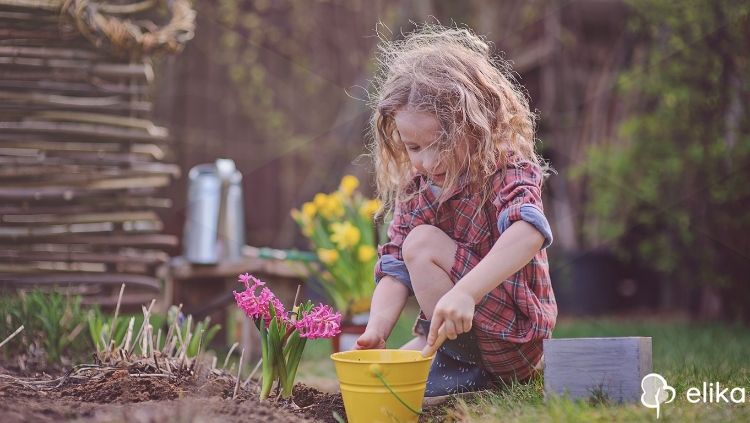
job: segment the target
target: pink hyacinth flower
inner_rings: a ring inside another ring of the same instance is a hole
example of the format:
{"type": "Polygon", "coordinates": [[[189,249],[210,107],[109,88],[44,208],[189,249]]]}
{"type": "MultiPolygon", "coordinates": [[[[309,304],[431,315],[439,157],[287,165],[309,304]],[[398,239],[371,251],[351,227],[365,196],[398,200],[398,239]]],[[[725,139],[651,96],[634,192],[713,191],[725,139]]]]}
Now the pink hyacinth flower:
{"type": "Polygon", "coordinates": [[[245,274],[240,274],[238,277],[238,281],[246,285],[247,287],[249,284],[249,280],[253,277],[247,273],[243,273],[245,274]]]}
{"type": "Polygon", "coordinates": [[[299,320],[295,323],[295,327],[299,333],[300,337],[309,339],[328,338],[334,337],[341,332],[340,324],[341,322],[341,312],[334,312],[330,306],[320,304],[307,313],[299,320]]]}
{"type": "Polygon", "coordinates": [[[233,291],[236,302],[239,308],[250,318],[254,320],[263,319],[265,326],[269,324],[271,319],[270,306],[272,304],[275,310],[276,316],[280,317],[283,322],[287,322],[286,313],[282,303],[268,288],[264,287],[257,296],[255,291],[259,287],[265,285],[265,283],[247,273],[239,276],[239,281],[245,285],[246,290],[242,292],[233,291]]]}

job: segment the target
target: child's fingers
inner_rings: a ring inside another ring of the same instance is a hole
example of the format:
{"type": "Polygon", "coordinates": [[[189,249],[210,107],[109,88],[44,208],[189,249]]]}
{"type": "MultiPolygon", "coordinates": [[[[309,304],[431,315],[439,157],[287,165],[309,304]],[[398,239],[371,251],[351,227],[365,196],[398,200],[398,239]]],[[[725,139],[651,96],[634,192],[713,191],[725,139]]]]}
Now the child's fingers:
{"type": "Polygon", "coordinates": [[[443,343],[446,339],[445,331],[444,326],[440,326],[440,328],[438,331],[437,338],[434,343],[428,343],[423,349],[421,353],[423,357],[429,357],[435,354],[437,350],[443,343]]]}
{"type": "Polygon", "coordinates": [[[444,320],[442,316],[438,313],[433,313],[432,320],[430,326],[429,332],[427,338],[427,344],[429,345],[434,344],[438,336],[439,329],[441,329],[444,320]]]}
{"type": "Polygon", "coordinates": [[[470,331],[472,327],[472,318],[470,317],[468,318],[463,319],[462,323],[463,325],[463,333],[466,333],[470,331]]]}
{"type": "Polygon", "coordinates": [[[458,334],[457,333],[456,326],[453,321],[449,320],[446,320],[443,325],[445,334],[448,339],[454,340],[456,339],[458,334]]]}
{"type": "Polygon", "coordinates": [[[355,344],[355,349],[370,349],[377,348],[381,345],[382,341],[379,337],[370,333],[363,333],[357,340],[355,344]]]}
{"type": "Polygon", "coordinates": [[[369,344],[368,340],[361,338],[359,338],[355,343],[355,344],[354,348],[358,350],[365,349],[369,349],[369,344]]]}

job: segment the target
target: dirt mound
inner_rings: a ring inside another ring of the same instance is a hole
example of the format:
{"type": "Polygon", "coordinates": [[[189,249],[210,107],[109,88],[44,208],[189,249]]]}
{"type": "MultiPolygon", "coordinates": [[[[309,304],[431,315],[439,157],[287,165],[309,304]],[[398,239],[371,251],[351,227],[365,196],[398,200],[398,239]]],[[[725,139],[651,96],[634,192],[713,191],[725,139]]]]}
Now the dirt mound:
{"type": "MultiPolygon", "coordinates": [[[[199,381],[192,377],[170,378],[139,374],[130,374],[127,370],[122,369],[95,377],[80,383],[69,384],[58,391],[61,398],[70,397],[79,401],[108,404],[117,403],[137,403],[147,401],[158,401],[179,399],[187,397],[204,399],[211,398],[229,399],[233,397],[234,383],[232,379],[217,377],[201,377],[199,381]]],[[[240,417],[241,413],[246,411],[240,404],[245,402],[253,403],[253,418],[267,417],[278,412],[280,408],[288,411],[292,415],[301,415],[320,421],[336,423],[333,412],[343,417],[345,413],[341,395],[322,392],[310,386],[299,384],[294,389],[291,401],[270,399],[262,402],[258,401],[256,385],[252,385],[246,389],[240,389],[234,402],[223,401],[203,403],[203,408],[207,407],[215,414],[240,417]]]]}
{"type": "Polygon", "coordinates": [[[345,417],[345,412],[342,398],[340,393],[327,393],[321,392],[314,388],[301,384],[297,384],[293,391],[293,396],[294,402],[299,408],[299,412],[311,418],[325,422],[336,423],[333,413],[336,412],[340,417],[345,417]]]}
{"type": "MultiPolygon", "coordinates": [[[[69,420],[84,422],[112,421],[129,422],[183,421],[188,422],[277,422],[281,423],[314,421],[336,423],[334,412],[345,419],[345,411],[340,393],[326,393],[299,383],[293,391],[292,401],[271,399],[258,401],[259,387],[253,384],[239,389],[237,397],[232,400],[236,379],[224,372],[201,372],[195,375],[159,376],[144,376],[142,372],[124,369],[101,369],[87,373],[87,377],[53,378],[47,374],[36,379],[42,383],[35,385],[27,378],[23,384],[9,383],[10,377],[0,378],[0,422],[7,423],[31,421],[50,422],[69,420]],[[40,386],[52,386],[52,389],[39,389],[40,386]]],[[[428,408],[420,421],[443,421],[442,410],[428,408]]]]}
{"type": "Polygon", "coordinates": [[[275,423],[295,423],[312,421],[286,410],[277,408],[269,403],[260,403],[251,400],[240,402],[216,398],[184,398],[178,400],[150,401],[135,403],[104,404],[80,402],[62,399],[38,399],[34,401],[28,399],[0,402],[0,420],[4,423],[18,423],[31,421],[48,423],[73,420],[82,423],[109,422],[149,423],[158,422],[230,422],[243,423],[252,422],[275,423]]]}
{"type": "Polygon", "coordinates": [[[108,376],[104,376],[98,379],[91,379],[86,382],[65,387],[59,392],[62,397],[72,397],[80,401],[99,403],[112,403],[116,402],[127,403],[140,402],[154,400],[167,400],[179,398],[185,392],[176,382],[167,377],[160,377],[149,375],[129,375],[127,370],[117,370],[108,376]]]}
{"type": "MultiPolygon", "coordinates": [[[[312,417],[312,408],[303,411],[294,401],[258,400],[258,387],[254,384],[239,389],[237,397],[232,400],[236,379],[224,373],[218,374],[204,372],[198,375],[158,376],[123,370],[104,369],[90,372],[87,377],[67,378],[55,388],[56,380],[47,375],[38,378],[38,382],[47,382],[34,385],[27,378],[25,384],[9,383],[13,377],[0,378],[0,422],[6,423],[31,421],[50,422],[73,420],[84,422],[104,421],[143,422],[165,421],[240,422],[254,421],[287,423],[292,422],[321,421],[312,417]],[[53,387],[40,390],[40,386],[53,387]]],[[[299,392],[304,392],[306,401],[311,402],[326,395],[310,387],[305,387],[299,392]]],[[[321,409],[315,408],[322,415],[327,414],[321,409]]],[[[328,412],[331,418],[323,421],[333,421],[332,413],[328,412]]]]}

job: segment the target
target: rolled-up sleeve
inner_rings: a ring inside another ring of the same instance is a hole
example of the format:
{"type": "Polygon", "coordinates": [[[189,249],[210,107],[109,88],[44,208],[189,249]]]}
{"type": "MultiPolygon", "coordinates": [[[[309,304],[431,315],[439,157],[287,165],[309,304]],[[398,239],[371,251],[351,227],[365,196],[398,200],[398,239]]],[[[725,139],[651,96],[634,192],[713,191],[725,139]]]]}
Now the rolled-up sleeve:
{"type": "Polygon", "coordinates": [[[506,210],[501,213],[497,223],[498,228],[501,234],[515,221],[522,220],[530,224],[536,228],[544,238],[544,242],[541,249],[545,249],[551,245],[553,241],[553,235],[548,220],[542,211],[534,205],[528,204],[524,204],[519,207],[517,216],[511,216],[511,209],[506,210]]]}
{"type": "Polygon", "coordinates": [[[522,220],[534,226],[544,238],[542,249],[549,247],[553,241],[553,235],[548,221],[544,214],[541,197],[541,188],[543,177],[540,167],[532,163],[524,162],[507,169],[501,186],[496,187],[497,196],[493,201],[498,212],[497,221],[498,230],[502,233],[514,222],[522,220]]]}
{"type": "Polygon", "coordinates": [[[376,285],[384,276],[391,276],[403,284],[409,289],[410,295],[414,295],[409,274],[402,255],[401,247],[410,229],[410,225],[403,213],[405,208],[403,204],[398,203],[394,210],[394,216],[387,231],[389,240],[387,243],[379,246],[378,253],[379,258],[376,264],[374,275],[376,285]]]}
{"type": "Polygon", "coordinates": [[[395,259],[392,255],[386,255],[381,257],[380,262],[380,272],[376,273],[375,281],[376,285],[384,275],[392,276],[408,288],[412,296],[414,294],[409,274],[404,261],[395,259]]]}

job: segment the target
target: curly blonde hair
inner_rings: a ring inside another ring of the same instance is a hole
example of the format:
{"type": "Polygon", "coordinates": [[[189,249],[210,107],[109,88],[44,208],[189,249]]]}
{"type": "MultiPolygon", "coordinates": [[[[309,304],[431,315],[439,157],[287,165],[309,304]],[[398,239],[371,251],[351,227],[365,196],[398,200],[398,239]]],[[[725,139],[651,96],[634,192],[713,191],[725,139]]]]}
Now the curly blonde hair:
{"type": "MultiPolygon", "coordinates": [[[[407,200],[416,194],[412,188],[414,174],[404,145],[398,140],[394,117],[399,110],[404,109],[434,114],[441,127],[441,136],[436,142],[441,163],[445,165],[446,177],[439,203],[447,200],[448,195],[463,182],[473,190],[488,185],[495,172],[520,161],[529,161],[541,166],[542,162],[535,152],[535,114],[531,112],[525,93],[515,86],[509,63],[500,58],[491,56],[489,43],[466,28],[449,28],[436,24],[424,24],[397,41],[388,41],[381,36],[378,59],[379,70],[374,81],[375,90],[370,94],[370,102],[374,111],[370,124],[370,152],[376,172],[377,191],[383,205],[381,212],[392,209],[395,202],[407,200]],[[468,148],[456,149],[457,142],[466,142],[468,148]],[[464,157],[457,157],[456,151],[467,151],[464,157]]],[[[485,192],[481,204],[486,202],[491,193],[485,192]]]]}

